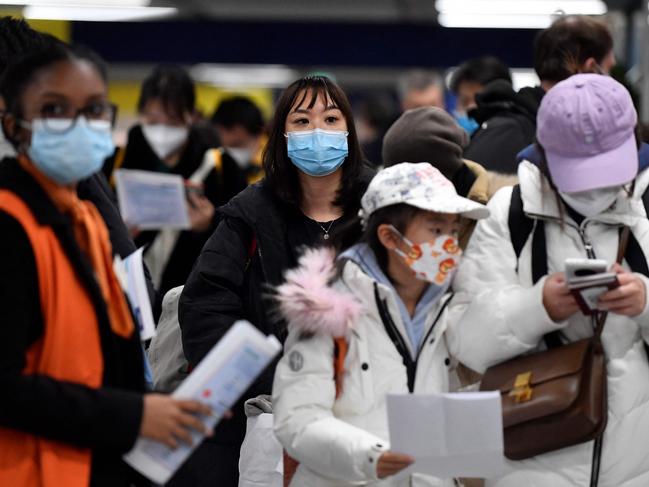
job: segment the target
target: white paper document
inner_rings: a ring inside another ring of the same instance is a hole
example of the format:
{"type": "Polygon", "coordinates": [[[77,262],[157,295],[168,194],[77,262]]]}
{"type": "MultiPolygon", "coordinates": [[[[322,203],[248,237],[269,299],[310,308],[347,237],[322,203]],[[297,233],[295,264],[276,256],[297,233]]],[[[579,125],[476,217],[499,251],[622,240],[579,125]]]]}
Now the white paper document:
{"type": "Polygon", "coordinates": [[[500,394],[495,391],[422,395],[388,395],[388,413],[391,451],[407,454],[415,458],[416,462],[397,476],[402,477],[414,472],[431,475],[440,478],[463,477],[493,477],[504,470],[502,411],[500,394]]]}
{"type": "Polygon", "coordinates": [[[152,313],[151,304],[144,272],[143,259],[143,248],[140,248],[123,260],[117,256],[115,257],[114,268],[115,272],[122,287],[128,298],[135,315],[136,321],[139,328],[140,338],[143,342],[150,339],[155,335],[155,324],[152,313]]]}
{"type": "MultiPolygon", "coordinates": [[[[281,345],[274,336],[265,336],[247,321],[238,321],[214,347],[189,376],[173,393],[173,397],[197,400],[209,405],[213,411],[213,415],[208,417],[201,416],[201,420],[209,428],[213,428],[219,421],[225,412],[230,409],[256,378],[281,350],[281,345]]],[[[177,449],[173,450],[160,443],[140,437],[131,451],[124,456],[125,461],[156,483],[163,484],[167,482],[204,438],[199,432],[192,432],[193,446],[181,443],[177,449]]]]}
{"type": "Polygon", "coordinates": [[[163,174],[147,171],[120,169],[115,172],[115,180],[119,206],[123,218],[127,225],[135,227],[141,230],[154,230],[163,228],[178,229],[182,230],[190,228],[190,224],[184,182],[182,176],[171,174],[163,174]]]}

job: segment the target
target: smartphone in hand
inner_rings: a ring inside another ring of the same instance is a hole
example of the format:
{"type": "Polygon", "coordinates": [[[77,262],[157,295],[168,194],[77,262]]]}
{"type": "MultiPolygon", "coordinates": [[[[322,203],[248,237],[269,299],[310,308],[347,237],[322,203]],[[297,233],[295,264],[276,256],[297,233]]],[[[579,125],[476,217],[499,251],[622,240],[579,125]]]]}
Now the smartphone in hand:
{"type": "Polygon", "coordinates": [[[587,315],[592,315],[598,311],[598,301],[600,296],[604,293],[619,286],[617,275],[613,272],[608,271],[609,266],[605,260],[597,259],[580,259],[570,258],[565,260],[565,273],[568,287],[575,298],[583,313],[587,315]]]}

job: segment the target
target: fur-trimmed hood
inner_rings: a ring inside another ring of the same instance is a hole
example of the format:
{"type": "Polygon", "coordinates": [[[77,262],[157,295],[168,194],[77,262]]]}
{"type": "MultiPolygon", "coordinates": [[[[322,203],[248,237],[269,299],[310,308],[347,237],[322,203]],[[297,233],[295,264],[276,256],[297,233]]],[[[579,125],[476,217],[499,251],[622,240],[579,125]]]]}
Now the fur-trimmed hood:
{"type": "Polygon", "coordinates": [[[306,333],[329,335],[333,337],[343,337],[347,335],[360,314],[362,307],[351,295],[340,291],[331,286],[337,275],[334,250],[326,247],[307,249],[298,261],[298,267],[285,273],[286,282],[276,288],[276,298],[279,304],[279,309],[282,315],[290,325],[306,333]]]}

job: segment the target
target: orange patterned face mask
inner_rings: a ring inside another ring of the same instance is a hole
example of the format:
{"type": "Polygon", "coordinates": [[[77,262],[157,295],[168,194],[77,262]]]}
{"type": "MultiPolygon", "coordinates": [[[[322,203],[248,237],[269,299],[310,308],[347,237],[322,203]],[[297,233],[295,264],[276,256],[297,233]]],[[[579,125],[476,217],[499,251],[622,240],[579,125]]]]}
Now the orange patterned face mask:
{"type": "Polygon", "coordinates": [[[415,244],[399,232],[396,228],[392,227],[392,230],[411,248],[407,253],[399,249],[394,249],[395,253],[404,259],[405,263],[410,267],[415,277],[422,280],[441,286],[448,284],[453,275],[454,271],[459,264],[462,254],[457,237],[449,235],[442,235],[433,240],[417,244],[415,244]]]}

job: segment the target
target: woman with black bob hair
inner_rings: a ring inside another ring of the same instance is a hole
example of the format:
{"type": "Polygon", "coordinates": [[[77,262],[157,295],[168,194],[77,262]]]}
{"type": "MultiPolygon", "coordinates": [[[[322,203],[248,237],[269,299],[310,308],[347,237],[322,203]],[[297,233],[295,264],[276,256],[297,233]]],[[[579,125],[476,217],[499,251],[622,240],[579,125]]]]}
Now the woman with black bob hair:
{"type": "Polygon", "coordinates": [[[77,184],[100,170],[105,157],[114,151],[111,132],[116,110],[108,101],[105,71],[97,56],[58,43],[34,51],[7,69],[0,85],[0,92],[8,107],[2,119],[4,133],[16,150],[17,158],[5,158],[0,165],[0,387],[4,394],[0,408],[0,485],[64,485],[72,487],[133,485],[141,481],[121,459],[140,435],[176,447],[179,440],[191,442],[189,428],[205,429],[194,414],[210,414],[210,409],[194,401],[180,401],[161,394],[144,394],[143,354],[131,311],[112,267],[113,251],[104,221],[94,204],[77,197],[77,184]]]}
{"type": "MultiPolygon", "coordinates": [[[[361,198],[373,174],[364,164],[348,99],[340,87],[326,77],[308,76],[293,83],[282,94],[277,105],[264,158],[266,179],[246,189],[220,210],[222,220],[200,255],[180,298],[179,313],[184,352],[191,366],[196,366],[236,320],[247,319],[265,333],[273,334],[283,341],[286,334],[285,325],[277,319],[270,302],[263,299],[272,285],[282,282],[284,271],[296,265],[300,248],[326,243],[337,228],[343,228],[357,216],[361,198]]],[[[237,486],[239,450],[245,434],[243,403],[248,398],[271,393],[274,368],[270,366],[235,407],[233,419],[218,426],[214,439],[204,443],[186,465],[177,480],[207,482],[206,475],[221,486],[237,486]]],[[[349,239],[360,237],[361,230],[359,226],[349,239]]]]}
{"type": "MultiPolygon", "coordinates": [[[[359,178],[363,170],[363,157],[357,136],[350,104],[341,88],[326,77],[306,77],[295,82],[286,89],[278,103],[264,159],[267,184],[279,199],[286,203],[299,206],[302,201],[303,191],[302,182],[307,181],[310,176],[323,176],[319,174],[310,174],[292,160],[287,150],[287,140],[291,140],[290,131],[312,130],[310,121],[299,116],[305,112],[313,110],[318,101],[327,100],[326,112],[339,112],[341,114],[323,113],[333,118],[342,114],[346,123],[348,154],[340,170],[326,176],[331,176],[332,181],[339,180],[337,199],[332,203],[345,211],[350,205],[357,209],[360,199],[357,193],[359,178]],[[308,127],[302,128],[308,123],[308,127]]],[[[334,126],[343,121],[337,118],[336,123],[326,122],[334,126]]],[[[322,165],[322,172],[329,166],[322,165]]]]}

